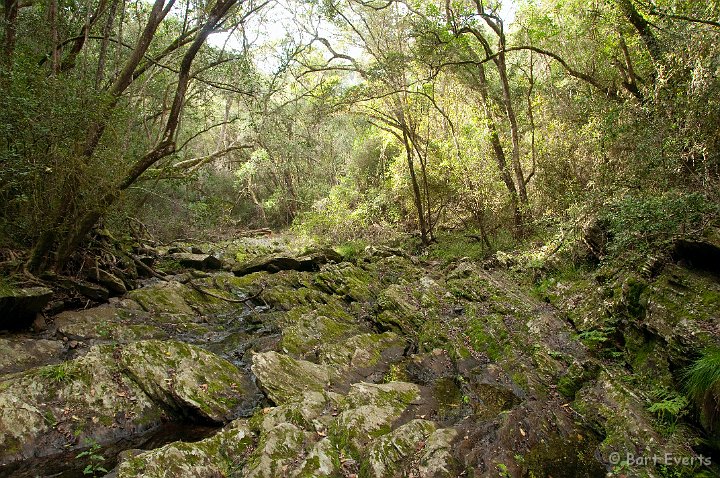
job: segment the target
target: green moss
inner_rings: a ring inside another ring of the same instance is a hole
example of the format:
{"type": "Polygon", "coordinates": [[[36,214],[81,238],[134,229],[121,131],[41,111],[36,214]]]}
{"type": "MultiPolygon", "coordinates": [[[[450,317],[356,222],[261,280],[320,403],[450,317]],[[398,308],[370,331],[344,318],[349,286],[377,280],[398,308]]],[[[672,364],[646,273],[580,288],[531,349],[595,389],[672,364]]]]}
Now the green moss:
{"type": "Polygon", "coordinates": [[[491,314],[472,319],[468,325],[467,334],[474,349],[477,351],[486,353],[491,360],[496,361],[506,356],[512,355],[508,332],[501,315],[491,314]]]}

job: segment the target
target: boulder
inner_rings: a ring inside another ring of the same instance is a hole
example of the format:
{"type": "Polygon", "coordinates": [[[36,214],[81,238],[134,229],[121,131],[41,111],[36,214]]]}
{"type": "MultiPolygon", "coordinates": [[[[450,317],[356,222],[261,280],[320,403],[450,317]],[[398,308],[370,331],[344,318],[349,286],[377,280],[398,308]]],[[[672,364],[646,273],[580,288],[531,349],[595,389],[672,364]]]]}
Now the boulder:
{"type": "Polygon", "coordinates": [[[38,467],[40,459],[57,462],[59,455],[83,449],[91,439],[103,446],[140,435],[168,420],[188,419],[223,423],[242,414],[248,414],[259,398],[248,377],[230,363],[195,346],[172,341],[143,341],[127,346],[102,345],[91,348],[85,355],[75,360],[33,369],[8,377],[0,383],[0,452],[1,474],[21,473],[23,466],[38,467]],[[23,464],[30,457],[35,462],[23,464]]]}
{"type": "Polygon", "coordinates": [[[253,355],[251,369],[261,387],[267,394],[270,399],[277,404],[281,404],[308,391],[323,391],[331,382],[339,380],[339,373],[334,367],[316,364],[302,360],[296,360],[288,356],[273,351],[253,355]]]}
{"type": "Polygon", "coordinates": [[[120,349],[119,362],[125,373],[134,380],[155,403],[162,404],[165,409],[171,410],[173,415],[194,420],[224,423],[241,416],[248,416],[260,398],[259,392],[247,375],[225,360],[202,349],[180,342],[152,340],[147,340],[130,344],[120,349]]]}
{"type": "Polygon", "coordinates": [[[201,270],[221,270],[223,267],[223,262],[212,255],[206,254],[199,254],[178,252],[176,253],[168,254],[168,258],[179,263],[182,267],[201,270]]]}
{"type": "Polygon", "coordinates": [[[145,478],[168,477],[214,478],[225,475],[228,470],[236,470],[240,468],[240,459],[253,443],[253,436],[247,425],[245,420],[236,420],[210,438],[194,443],[174,442],[150,451],[138,453],[131,456],[124,454],[117,468],[106,476],[110,478],[145,478]]]}
{"type": "Polygon", "coordinates": [[[127,292],[127,288],[123,280],[109,272],[99,268],[95,268],[88,273],[87,278],[89,280],[97,283],[107,288],[110,293],[115,296],[123,295],[127,292]]]}
{"type": "Polygon", "coordinates": [[[66,346],[62,341],[42,339],[11,337],[13,338],[0,338],[0,374],[7,374],[25,370],[34,367],[60,361],[66,350],[66,346]]]}
{"type": "Polygon", "coordinates": [[[53,292],[51,289],[44,287],[33,287],[16,289],[12,288],[4,289],[0,289],[0,329],[21,329],[29,327],[35,318],[36,314],[42,310],[48,303],[52,296],[53,292]]]}
{"type": "Polygon", "coordinates": [[[66,287],[71,288],[81,295],[91,300],[98,302],[106,302],[110,295],[109,290],[103,286],[86,281],[76,279],[66,278],[61,280],[61,284],[66,287]]]}
{"type": "Polygon", "coordinates": [[[265,271],[273,273],[285,270],[292,270],[306,272],[319,271],[321,265],[329,263],[337,263],[342,262],[342,255],[331,249],[322,249],[322,250],[311,252],[301,256],[293,256],[285,254],[275,254],[267,256],[261,256],[244,263],[236,265],[231,271],[237,276],[243,276],[256,272],[265,271]]]}

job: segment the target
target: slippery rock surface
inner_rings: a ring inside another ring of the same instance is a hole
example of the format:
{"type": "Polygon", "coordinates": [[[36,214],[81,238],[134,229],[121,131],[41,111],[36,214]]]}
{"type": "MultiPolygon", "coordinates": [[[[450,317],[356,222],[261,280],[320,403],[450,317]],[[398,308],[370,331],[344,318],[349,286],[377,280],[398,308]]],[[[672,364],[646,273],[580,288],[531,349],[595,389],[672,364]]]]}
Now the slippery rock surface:
{"type": "Polygon", "coordinates": [[[231,364],[194,346],[175,342],[141,341],[125,347],[105,345],[95,347],[82,357],[71,361],[30,370],[20,374],[7,376],[0,383],[0,462],[7,471],[13,469],[13,464],[31,457],[49,457],[73,449],[81,448],[89,439],[103,445],[144,432],[171,418],[186,418],[207,419],[219,422],[225,421],[252,407],[255,396],[249,379],[231,364]]]}

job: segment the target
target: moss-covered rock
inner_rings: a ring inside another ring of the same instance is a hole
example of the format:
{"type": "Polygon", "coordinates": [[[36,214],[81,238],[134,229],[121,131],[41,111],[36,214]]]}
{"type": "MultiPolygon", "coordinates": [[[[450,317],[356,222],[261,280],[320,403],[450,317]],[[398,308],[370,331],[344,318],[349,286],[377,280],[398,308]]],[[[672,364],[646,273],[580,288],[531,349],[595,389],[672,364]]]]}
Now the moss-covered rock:
{"type": "Polygon", "coordinates": [[[273,351],[255,354],[252,359],[253,364],[251,368],[260,386],[267,394],[270,399],[277,404],[281,404],[308,391],[323,391],[331,382],[340,380],[339,373],[332,367],[326,365],[316,364],[302,360],[296,360],[288,356],[273,351]]]}
{"type": "Polygon", "coordinates": [[[149,340],[129,344],[121,349],[119,359],[123,370],[157,403],[173,411],[177,415],[223,423],[243,415],[247,416],[258,401],[258,391],[247,375],[225,360],[200,348],[179,342],[149,340]]]}
{"type": "Polygon", "coordinates": [[[369,453],[368,468],[369,476],[380,478],[401,477],[407,475],[407,469],[414,465],[413,461],[418,461],[428,436],[435,431],[436,427],[432,422],[420,419],[415,419],[397,428],[391,432],[379,438],[371,447],[369,453]]]}
{"type": "Polygon", "coordinates": [[[253,407],[258,397],[253,394],[252,385],[248,378],[231,364],[194,346],[176,342],[143,341],[121,347],[106,345],[93,347],[84,356],[71,361],[29,370],[20,374],[10,376],[0,383],[0,461],[10,464],[32,457],[48,457],[85,446],[89,439],[103,445],[144,433],[167,419],[194,418],[223,422],[253,407]]]}
{"type": "Polygon", "coordinates": [[[232,476],[243,468],[245,453],[254,445],[254,437],[244,420],[236,420],[215,435],[199,442],[192,443],[174,442],[154,450],[140,453],[122,460],[119,465],[110,476],[117,478],[177,478],[182,477],[205,478],[215,478],[219,476],[232,476]]]}

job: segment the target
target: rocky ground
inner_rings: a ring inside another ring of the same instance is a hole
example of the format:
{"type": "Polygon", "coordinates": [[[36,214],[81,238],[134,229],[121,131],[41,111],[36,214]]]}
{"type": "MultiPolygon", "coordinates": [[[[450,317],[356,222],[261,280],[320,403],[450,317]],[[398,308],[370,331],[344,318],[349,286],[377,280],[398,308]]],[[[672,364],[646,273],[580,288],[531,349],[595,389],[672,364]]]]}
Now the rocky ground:
{"type": "Polygon", "coordinates": [[[540,284],[523,286],[512,264],[482,264],[461,258],[440,262],[425,261],[385,246],[342,254],[332,250],[297,248],[281,238],[250,239],[156,251],[160,259],[152,267],[166,273],[145,280],[100,306],[57,314],[31,332],[11,332],[0,338],[0,476],[96,476],[133,477],[393,477],[520,476],[527,477],[684,476],[714,472],[706,467],[627,463],[626,455],[692,457],[714,450],[701,442],[709,436],[691,414],[673,423],[651,411],[656,389],[675,387],[675,371],[689,360],[687,352],[717,342],[720,288],[717,277],[675,259],[645,275],[603,270],[546,273],[540,284]],[[166,426],[183,423],[180,432],[168,433],[166,426]]]}

